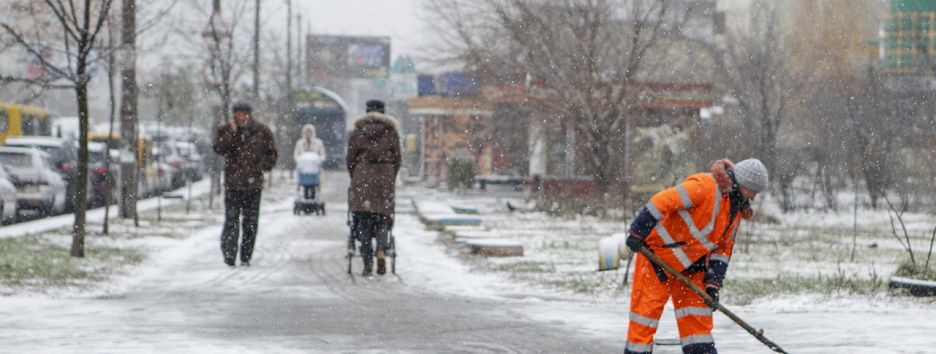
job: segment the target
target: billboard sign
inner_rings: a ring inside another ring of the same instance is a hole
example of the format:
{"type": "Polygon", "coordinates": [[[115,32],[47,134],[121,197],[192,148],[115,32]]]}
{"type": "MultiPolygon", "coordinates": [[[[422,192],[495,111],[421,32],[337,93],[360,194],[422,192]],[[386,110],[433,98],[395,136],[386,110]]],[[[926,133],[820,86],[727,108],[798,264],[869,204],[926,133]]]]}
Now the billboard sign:
{"type": "Polygon", "coordinates": [[[367,78],[380,78],[388,76],[390,64],[390,37],[360,36],[308,35],[307,40],[307,66],[312,79],[318,81],[332,79],[367,78]]]}

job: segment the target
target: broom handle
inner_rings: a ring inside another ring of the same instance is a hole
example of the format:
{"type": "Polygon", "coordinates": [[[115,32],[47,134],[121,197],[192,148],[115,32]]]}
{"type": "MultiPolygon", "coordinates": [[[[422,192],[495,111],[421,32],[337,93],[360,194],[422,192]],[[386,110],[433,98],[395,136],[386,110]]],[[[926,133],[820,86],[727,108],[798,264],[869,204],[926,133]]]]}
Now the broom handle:
{"type": "MultiPolygon", "coordinates": [[[[713,303],[713,299],[704,291],[694,284],[685,276],[676,270],[653,253],[646,247],[646,246],[640,245],[638,249],[639,253],[647,258],[652,263],[666,270],[666,272],[673,276],[691,290],[700,296],[709,304],[713,303]]],[[[772,350],[779,353],[788,354],[779,345],[768,339],[763,334],[763,332],[755,329],[732,312],[720,304],[716,304],[715,308],[723,313],[753,336],[772,350]]]]}

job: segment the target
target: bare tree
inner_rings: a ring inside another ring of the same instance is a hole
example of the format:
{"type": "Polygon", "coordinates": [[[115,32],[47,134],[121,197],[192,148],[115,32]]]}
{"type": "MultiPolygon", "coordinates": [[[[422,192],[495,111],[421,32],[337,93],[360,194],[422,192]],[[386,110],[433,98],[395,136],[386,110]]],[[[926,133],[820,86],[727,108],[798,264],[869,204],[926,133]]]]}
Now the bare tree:
{"type": "Polygon", "coordinates": [[[755,0],[751,6],[752,10],[749,25],[738,28],[731,28],[726,35],[725,48],[716,51],[715,59],[723,75],[727,90],[738,102],[741,108],[745,131],[744,135],[736,137],[737,142],[750,146],[751,152],[765,163],[774,180],[778,182],[782,196],[782,208],[786,211],[793,208],[791,191],[793,179],[799,167],[797,159],[780,160],[779,150],[779,135],[782,124],[788,115],[791,103],[796,99],[795,95],[805,82],[802,78],[805,72],[793,70],[789,57],[798,50],[787,41],[781,28],[777,3],[764,0],[755,0]]]}
{"type": "Polygon", "coordinates": [[[663,0],[566,0],[562,1],[508,0],[454,1],[432,0],[426,6],[433,19],[440,24],[439,38],[444,52],[451,54],[444,60],[456,60],[482,76],[503,84],[525,86],[529,97],[542,109],[540,113],[558,118],[574,130],[576,149],[580,149],[584,170],[593,178],[600,193],[606,198],[615,190],[626,196],[629,189],[629,181],[626,163],[629,159],[627,138],[638,98],[638,80],[646,77],[657,66],[649,62],[662,37],[675,37],[692,8],[675,6],[683,2],[663,0]]]}
{"type": "Polygon", "coordinates": [[[163,69],[155,79],[145,85],[143,96],[155,101],[158,119],[167,124],[177,126],[182,126],[188,124],[189,118],[197,114],[196,102],[200,97],[191,71],[183,67],[173,69],[168,67],[163,69]]]}
{"type": "MultiPolygon", "coordinates": [[[[214,121],[211,127],[211,131],[226,121],[235,91],[235,85],[245,70],[247,63],[247,55],[251,50],[240,47],[244,44],[235,40],[235,33],[247,12],[248,1],[240,0],[235,3],[226,21],[221,8],[220,0],[214,0],[209,23],[203,34],[205,38],[205,48],[208,55],[207,73],[205,77],[205,83],[209,90],[217,96],[219,103],[214,111],[214,121]]],[[[211,198],[208,203],[213,205],[213,196],[221,191],[220,181],[221,159],[217,156],[212,156],[210,163],[212,189],[211,198]]]]}
{"type": "Polygon", "coordinates": [[[94,61],[94,51],[98,48],[97,37],[107,19],[110,10],[111,0],[94,1],[86,0],[81,2],[57,0],[45,0],[43,5],[46,12],[54,16],[55,24],[61,32],[60,45],[55,46],[38,38],[28,38],[18,29],[5,20],[0,20],[0,26],[12,37],[16,44],[23,48],[52,74],[47,80],[36,82],[32,78],[23,80],[46,86],[67,87],[75,90],[79,121],[79,144],[73,236],[70,254],[74,257],[83,257],[86,218],[88,163],[88,146],[87,142],[89,121],[88,110],[88,83],[91,78],[89,70],[94,61]],[[51,47],[64,56],[64,62],[55,62],[42,52],[44,47],[51,47]],[[48,84],[62,81],[62,84],[48,84]]]}

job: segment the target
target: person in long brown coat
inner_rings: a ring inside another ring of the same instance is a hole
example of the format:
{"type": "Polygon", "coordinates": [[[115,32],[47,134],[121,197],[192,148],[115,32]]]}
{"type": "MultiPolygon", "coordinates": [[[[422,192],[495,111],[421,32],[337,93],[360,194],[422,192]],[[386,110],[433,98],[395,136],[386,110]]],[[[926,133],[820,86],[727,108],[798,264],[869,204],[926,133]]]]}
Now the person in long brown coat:
{"type": "Polygon", "coordinates": [[[367,114],[356,119],[353,124],[353,131],[348,141],[347,158],[347,169],[351,177],[350,209],[352,214],[352,234],[361,242],[360,250],[364,265],[363,276],[371,275],[374,256],[371,241],[372,237],[377,239],[377,274],[384,274],[386,270],[385,258],[389,245],[388,235],[393,223],[393,216],[395,197],[395,180],[401,165],[400,141],[396,119],[385,114],[385,106],[382,101],[370,100],[367,104],[367,114]]]}
{"type": "Polygon", "coordinates": [[[241,265],[248,265],[251,259],[257,232],[261,192],[263,184],[263,172],[272,170],[278,157],[272,132],[267,126],[253,119],[250,104],[238,103],[233,106],[233,116],[231,120],[217,128],[213,145],[214,152],[224,157],[225,221],[221,238],[221,246],[224,262],[233,268],[238,251],[239,225],[243,232],[241,239],[240,252],[241,265]]]}

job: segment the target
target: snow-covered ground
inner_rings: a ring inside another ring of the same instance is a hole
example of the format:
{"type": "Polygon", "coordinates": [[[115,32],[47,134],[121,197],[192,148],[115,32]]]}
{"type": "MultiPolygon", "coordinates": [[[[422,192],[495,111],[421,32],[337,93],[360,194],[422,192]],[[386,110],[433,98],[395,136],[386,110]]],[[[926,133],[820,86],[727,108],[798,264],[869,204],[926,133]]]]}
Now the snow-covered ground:
{"type": "MultiPolygon", "coordinates": [[[[145,255],[143,260],[113,271],[106,279],[79,286],[11,289],[0,301],[0,352],[86,352],[137,353],[161,351],[194,353],[341,352],[444,352],[449,339],[422,347],[382,344],[375,349],[360,333],[342,338],[318,327],[297,327],[309,315],[314,324],[338,319],[304,314],[309,303],[340,303],[355,299],[354,288],[425,297],[460,309],[442,322],[457,321],[462,314],[480,326],[491,314],[467,313],[491,306],[503,306],[512,322],[507,328],[488,323],[489,332],[470,332],[472,341],[489,341],[485,345],[451,347],[473,352],[531,351],[534,347],[530,343],[507,345],[505,334],[529,320],[534,326],[524,332],[535,336],[555,330],[570,332],[569,340],[601,344],[597,348],[622,348],[627,328],[629,287],[621,286],[624,270],[597,272],[597,239],[625,229],[624,223],[582,216],[564,218],[533,212],[507,212],[505,201],[524,207],[521,194],[499,193],[457,195],[411,186],[399,188],[396,230],[400,279],[381,278],[351,286],[343,276],[341,251],[346,233],[341,203],[330,204],[328,218],[291,215],[292,190],[286,183],[264,193],[260,237],[253,267],[231,270],[221,265],[216,244],[222,218],[220,208],[208,209],[204,199],[195,199],[190,213],[178,201],[169,202],[160,223],[151,210],[141,219],[142,229],[125,222],[113,222],[110,237],[94,233],[88,237],[88,250],[105,247],[137,250],[145,255]],[[446,233],[427,228],[413,212],[412,204],[423,200],[478,210],[483,227],[525,244],[524,257],[490,258],[471,256],[446,233]],[[239,321],[251,322],[227,324],[226,302],[213,300],[219,296],[260,310],[239,321]],[[268,299],[263,304],[251,302],[252,297],[268,299]],[[288,326],[278,326],[278,317],[287,320],[288,326]],[[302,234],[319,232],[317,239],[302,234]]],[[[936,345],[936,301],[892,294],[873,280],[887,277],[903,254],[880,223],[867,222],[859,236],[855,262],[850,260],[851,222],[845,215],[812,216],[805,213],[776,224],[752,225],[748,243],[737,246],[724,293],[724,304],[792,353],[933,353],[936,345]],[[769,290],[782,287],[777,295],[769,290]]],[[[715,338],[721,353],[768,353],[767,349],[724,316],[716,314],[715,338]]],[[[68,245],[68,225],[52,227],[59,221],[47,220],[41,239],[68,245]]],[[[663,315],[658,338],[677,338],[674,316],[670,308],[663,315]]],[[[418,313],[400,320],[396,326],[406,329],[423,320],[418,313]]],[[[451,325],[439,322],[419,325],[412,335],[451,325]]],[[[680,353],[677,346],[659,346],[656,353],[680,353]]],[[[927,222],[926,215],[907,215],[921,226],[927,222]]],[[[880,219],[880,213],[869,213],[863,220],[880,219]]],[[[333,305],[318,305],[317,309],[329,312],[333,305]]]]}
{"type": "MultiPolygon", "coordinates": [[[[736,248],[722,302],[790,352],[823,353],[928,353],[936,350],[936,300],[889,293],[885,282],[906,256],[891,233],[890,218],[885,210],[859,210],[856,220],[850,211],[837,213],[801,212],[782,216],[780,224],[746,224],[736,248]],[[858,226],[854,261],[851,257],[853,228],[856,222],[858,226]]],[[[561,321],[588,334],[621,341],[626,334],[629,287],[620,285],[625,270],[597,272],[597,245],[599,239],[626,230],[626,224],[587,216],[559,217],[537,212],[510,212],[505,205],[528,207],[521,194],[508,192],[453,194],[436,190],[415,188],[401,198],[437,208],[439,204],[478,210],[483,229],[494,230],[508,239],[523,242],[525,249],[524,257],[490,258],[471,256],[463,246],[452,242],[452,232],[436,231],[437,243],[445,245],[450,253],[490,282],[488,288],[503,296],[543,305],[545,309],[532,315],[543,321],[561,321]],[[578,306],[565,307],[560,304],[588,305],[592,310],[584,311],[578,306]]],[[[727,353],[768,352],[762,345],[723,315],[717,314],[715,338],[721,351],[727,353]]],[[[905,217],[918,249],[936,221],[931,215],[907,213],[905,217]]],[[[675,321],[670,306],[663,316],[658,338],[676,338],[675,321]]],[[[420,225],[402,225],[413,228],[406,233],[426,232],[420,225]]],[[[657,352],[680,352],[676,347],[658,347],[657,352]]]]}

